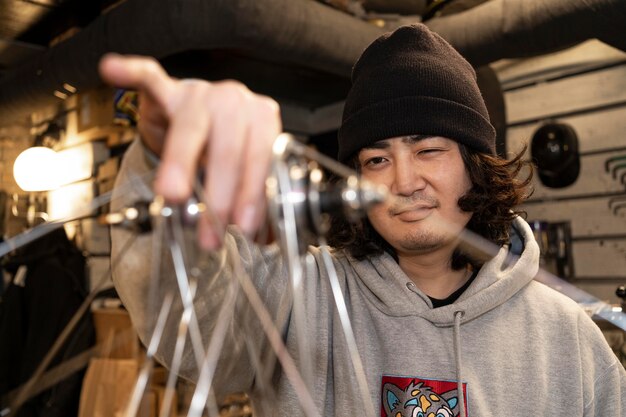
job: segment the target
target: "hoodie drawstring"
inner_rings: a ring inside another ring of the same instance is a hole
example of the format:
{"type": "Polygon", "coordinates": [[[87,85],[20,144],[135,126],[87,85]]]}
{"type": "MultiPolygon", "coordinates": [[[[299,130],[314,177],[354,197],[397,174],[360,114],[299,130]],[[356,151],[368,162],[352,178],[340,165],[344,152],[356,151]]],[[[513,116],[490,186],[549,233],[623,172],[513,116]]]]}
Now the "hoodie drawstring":
{"type": "Polygon", "coordinates": [[[454,314],[454,345],[455,361],[457,376],[456,374],[457,382],[457,391],[459,400],[460,414],[461,417],[467,417],[466,414],[465,400],[464,396],[462,378],[462,372],[461,349],[460,342],[461,344],[460,332],[461,320],[464,314],[464,311],[456,311],[454,314]]]}

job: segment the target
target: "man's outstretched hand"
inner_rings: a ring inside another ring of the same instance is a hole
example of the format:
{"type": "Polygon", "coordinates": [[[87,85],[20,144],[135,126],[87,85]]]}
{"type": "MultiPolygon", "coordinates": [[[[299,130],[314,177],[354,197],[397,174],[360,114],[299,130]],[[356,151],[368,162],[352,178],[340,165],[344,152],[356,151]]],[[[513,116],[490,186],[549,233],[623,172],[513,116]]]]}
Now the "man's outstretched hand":
{"type": "MultiPolygon", "coordinates": [[[[137,90],[140,97],[139,123],[138,128],[144,145],[161,158],[154,187],[156,193],[173,203],[186,201],[191,195],[197,172],[202,169],[205,173],[204,188],[206,203],[222,224],[237,224],[247,234],[254,235],[265,217],[265,180],[269,171],[273,142],[282,130],[278,104],[271,98],[254,94],[241,83],[234,81],[209,82],[195,79],[181,80],[170,77],[155,59],[144,57],[107,54],[102,59],[99,67],[102,78],[113,86],[137,90]]],[[[218,231],[222,228],[212,224],[205,215],[201,217],[199,239],[202,248],[211,249],[218,247],[222,237],[218,231]]]]}

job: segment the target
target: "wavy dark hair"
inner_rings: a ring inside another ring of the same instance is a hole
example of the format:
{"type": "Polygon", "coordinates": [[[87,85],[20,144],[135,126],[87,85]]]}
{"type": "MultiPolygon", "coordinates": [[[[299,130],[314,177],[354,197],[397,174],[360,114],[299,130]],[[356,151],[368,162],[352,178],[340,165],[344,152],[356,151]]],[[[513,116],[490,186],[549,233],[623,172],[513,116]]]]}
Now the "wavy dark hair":
{"type": "MultiPolygon", "coordinates": [[[[531,194],[530,184],[532,179],[532,170],[529,162],[522,160],[526,147],[509,160],[494,155],[478,152],[459,143],[460,152],[473,187],[457,201],[461,210],[474,213],[466,227],[473,232],[498,245],[509,242],[511,224],[515,216],[525,214],[514,209],[531,194]],[[529,168],[525,177],[520,175],[525,167],[529,168]]],[[[343,216],[333,216],[328,234],[328,243],[337,250],[345,250],[357,260],[387,252],[396,258],[395,251],[374,229],[367,218],[355,223],[348,222],[343,216]]],[[[467,266],[480,267],[481,261],[472,257],[461,248],[457,248],[451,260],[452,268],[458,270],[467,266]]],[[[348,164],[358,171],[359,167],[358,157],[354,157],[348,164]]]]}

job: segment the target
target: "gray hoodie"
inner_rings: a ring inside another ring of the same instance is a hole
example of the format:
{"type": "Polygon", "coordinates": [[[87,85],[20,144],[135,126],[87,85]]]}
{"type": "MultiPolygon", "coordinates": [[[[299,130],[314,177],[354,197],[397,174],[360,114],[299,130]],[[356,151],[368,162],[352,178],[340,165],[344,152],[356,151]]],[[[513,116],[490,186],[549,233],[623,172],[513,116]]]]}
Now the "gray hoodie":
{"type": "MultiPolygon", "coordinates": [[[[528,224],[517,218],[513,224],[526,246],[514,263],[507,262],[508,250],[504,248],[482,267],[472,284],[454,304],[434,309],[428,297],[415,287],[391,256],[385,254],[360,262],[341,252],[333,252],[332,259],[352,324],[375,413],[382,416],[441,417],[456,415],[465,403],[468,416],[626,416],[626,374],[596,325],[574,301],[533,280],[538,269],[539,251],[528,224]]],[[[209,339],[229,284],[233,282],[233,267],[239,260],[283,333],[288,350],[299,369],[311,369],[307,384],[320,414],[325,416],[368,415],[358,385],[320,248],[310,247],[302,298],[298,303],[304,313],[303,329],[299,327],[289,299],[289,282],[284,261],[277,246],[255,246],[230,228],[222,252],[211,254],[199,253],[195,263],[201,272],[194,304],[205,345],[209,339]],[[298,334],[309,342],[304,358],[297,345],[298,334]]],[[[256,401],[258,414],[288,416],[303,415],[295,390],[279,367],[267,375],[255,370],[257,361],[272,364],[271,350],[258,321],[245,307],[246,303],[240,296],[235,320],[229,325],[214,383],[218,398],[229,392],[248,391],[254,399],[271,397],[271,401],[256,401]]],[[[150,284],[161,295],[177,286],[166,264],[157,281],[150,279],[155,240],[151,235],[138,236],[128,249],[122,246],[133,234],[123,230],[113,230],[113,258],[124,252],[114,272],[114,283],[144,343],[148,342],[156,311],[150,309],[150,284]]],[[[120,173],[112,209],[152,196],[149,164],[141,147],[136,143],[129,149],[120,173]]],[[[181,307],[178,301],[175,313],[168,323],[158,357],[167,364],[172,356],[181,307]]],[[[185,351],[181,373],[191,379],[197,378],[197,366],[191,349],[185,351]]],[[[160,260],[167,263],[168,251],[163,252],[160,260]]]]}

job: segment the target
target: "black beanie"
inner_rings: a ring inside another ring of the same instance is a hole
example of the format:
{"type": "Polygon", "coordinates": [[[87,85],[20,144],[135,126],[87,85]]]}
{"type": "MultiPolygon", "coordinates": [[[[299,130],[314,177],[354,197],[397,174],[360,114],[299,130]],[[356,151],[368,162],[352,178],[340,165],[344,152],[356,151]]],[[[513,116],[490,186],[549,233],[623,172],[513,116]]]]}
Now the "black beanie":
{"type": "Polygon", "coordinates": [[[361,149],[383,139],[420,134],[447,137],[481,152],[495,154],[495,130],[491,124],[485,104],[477,84],[475,72],[469,63],[441,37],[422,24],[402,27],[377,39],[363,53],[353,68],[352,77],[352,86],[345,103],[342,126],[339,131],[339,140],[338,160],[345,163],[361,149]]]}

